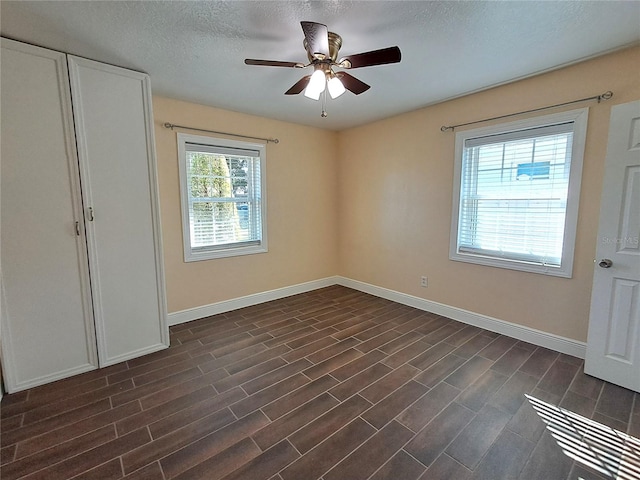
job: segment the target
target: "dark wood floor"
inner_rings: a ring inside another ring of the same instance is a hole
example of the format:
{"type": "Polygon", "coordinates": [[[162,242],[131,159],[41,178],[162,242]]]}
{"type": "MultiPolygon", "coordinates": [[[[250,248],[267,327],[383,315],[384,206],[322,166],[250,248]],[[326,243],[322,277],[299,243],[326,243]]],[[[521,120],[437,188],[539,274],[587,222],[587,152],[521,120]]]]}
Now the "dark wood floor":
{"type": "Polygon", "coordinates": [[[171,348],[145,357],[5,397],[1,406],[1,479],[174,479],[354,480],[475,479],[561,479],[640,478],[640,441],[628,435],[640,436],[640,395],[583,374],[582,360],[348,289],[336,286],[172,327],[171,348]],[[600,465],[601,476],[585,464],[600,465]],[[547,428],[531,402],[546,420],[547,428]]]}

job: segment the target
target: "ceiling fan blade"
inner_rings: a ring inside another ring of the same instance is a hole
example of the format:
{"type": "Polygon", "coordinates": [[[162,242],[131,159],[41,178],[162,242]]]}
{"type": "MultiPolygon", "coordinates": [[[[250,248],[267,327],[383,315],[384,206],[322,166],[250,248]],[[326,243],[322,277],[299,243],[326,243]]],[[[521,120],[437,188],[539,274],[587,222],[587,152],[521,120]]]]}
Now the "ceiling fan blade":
{"type": "Polygon", "coordinates": [[[361,81],[349,74],[345,72],[337,72],[336,75],[340,80],[345,88],[355,94],[358,95],[364,92],[370,88],[369,85],[361,81]]]}
{"type": "Polygon", "coordinates": [[[295,62],[275,61],[269,60],[249,59],[245,59],[244,63],[247,65],[265,66],[286,67],[301,68],[305,66],[300,63],[295,62]]]}
{"type": "Polygon", "coordinates": [[[302,21],[301,24],[305,37],[308,50],[312,56],[322,59],[330,57],[329,56],[328,30],[326,25],[313,22],[302,21]],[[323,56],[321,58],[317,56],[317,55],[323,56]]]}
{"type": "Polygon", "coordinates": [[[356,68],[379,65],[394,63],[397,63],[401,61],[401,53],[399,47],[396,46],[387,48],[348,56],[341,59],[339,63],[342,68],[356,68]]]}
{"type": "Polygon", "coordinates": [[[301,93],[306,87],[311,77],[310,75],[307,75],[294,84],[290,89],[285,92],[285,95],[293,95],[301,93]]]}

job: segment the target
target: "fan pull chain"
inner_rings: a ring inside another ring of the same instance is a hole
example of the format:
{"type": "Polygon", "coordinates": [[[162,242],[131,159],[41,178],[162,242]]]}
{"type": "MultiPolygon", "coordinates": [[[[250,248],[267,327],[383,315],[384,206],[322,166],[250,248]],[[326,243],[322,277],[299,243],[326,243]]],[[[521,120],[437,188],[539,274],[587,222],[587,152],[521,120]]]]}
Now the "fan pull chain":
{"type": "Polygon", "coordinates": [[[322,109],[321,116],[322,118],[326,118],[328,115],[326,111],[326,104],[327,90],[325,87],[322,98],[322,109]]]}

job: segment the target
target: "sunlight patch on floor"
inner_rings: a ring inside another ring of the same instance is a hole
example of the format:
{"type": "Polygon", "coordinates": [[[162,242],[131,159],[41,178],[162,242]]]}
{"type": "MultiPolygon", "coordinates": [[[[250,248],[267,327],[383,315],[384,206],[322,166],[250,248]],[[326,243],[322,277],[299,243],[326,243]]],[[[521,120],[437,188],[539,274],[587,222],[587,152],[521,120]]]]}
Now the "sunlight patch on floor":
{"type": "Polygon", "coordinates": [[[640,440],[634,437],[565,409],[550,404],[530,395],[525,395],[534,409],[543,420],[548,430],[566,455],[575,460],[609,478],[617,480],[636,480],[640,478],[640,440]]]}

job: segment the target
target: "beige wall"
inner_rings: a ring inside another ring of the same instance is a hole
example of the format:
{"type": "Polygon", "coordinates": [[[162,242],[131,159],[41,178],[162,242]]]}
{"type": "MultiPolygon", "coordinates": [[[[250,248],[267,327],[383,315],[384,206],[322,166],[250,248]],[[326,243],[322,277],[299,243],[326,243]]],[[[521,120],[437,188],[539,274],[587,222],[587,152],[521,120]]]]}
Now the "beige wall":
{"type": "Polygon", "coordinates": [[[155,96],[153,100],[166,280],[168,311],[175,312],[335,275],[337,268],[337,244],[336,157],[337,133],[207,107],[155,96]],[[268,232],[269,253],[185,263],[183,257],[176,132],[161,127],[164,122],[262,137],[279,138],[280,144],[268,143],[266,164],[268,232]]]}
{"type": "Polygon", "coordinates": [[[632,48],[559,70],[338,133],[157,97],[154,101],[168,306],[170,313],[327,277],[338,275],[581,341],[586,341],[593,266],[610,106],[640,98],[640,48],[632,48]],[[590,107],[583,175],[573,279],[566,279],[450,261],[448,257],[452,197],[454,134],[440,132],[440,126],[477,120],[598,94],[611,89],[615,97],[607,102],[582,104],[564,109],[590,107]],[[176,133],[161,127],[166,122],[280,139],[280,144],[267,144],[267,173],[269,253],[189,263],[183,261],[176,133]],[[419,287],[420,275],[429,276],[429,288],[419,287]]]}
{"type": "Polygon", "coordinates": [[[555,71],[343,132],[339,135],[339,275],[581,341],[586,339],[603,170],[611,105],[640,99],[640,48],[632,48],[555,71]],[[608,90],[615,92],[613,99],[601,104],[580,104],[567,109],[589,106],[589,120],[583,171],[573,279],[566,279],[450,261],[448,257],[451,214],[455,133],[439,131],[441,126],[472,121],[596,95],[608,90]],[[421,275],[429,276],[429,288],[421,288],[418,281],[421,275]]]}

